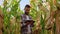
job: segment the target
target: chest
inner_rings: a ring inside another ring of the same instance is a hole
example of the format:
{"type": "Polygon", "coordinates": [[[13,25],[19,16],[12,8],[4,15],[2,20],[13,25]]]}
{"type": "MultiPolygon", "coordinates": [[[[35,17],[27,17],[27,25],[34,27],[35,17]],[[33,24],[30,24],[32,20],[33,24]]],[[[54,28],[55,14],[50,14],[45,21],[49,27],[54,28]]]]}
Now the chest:
{"type": "Polygon", "coordinates": [[[31,16],[27,15],[23,15],[23,19],[26,20],[30,20],[31,18],[31,16]]]}

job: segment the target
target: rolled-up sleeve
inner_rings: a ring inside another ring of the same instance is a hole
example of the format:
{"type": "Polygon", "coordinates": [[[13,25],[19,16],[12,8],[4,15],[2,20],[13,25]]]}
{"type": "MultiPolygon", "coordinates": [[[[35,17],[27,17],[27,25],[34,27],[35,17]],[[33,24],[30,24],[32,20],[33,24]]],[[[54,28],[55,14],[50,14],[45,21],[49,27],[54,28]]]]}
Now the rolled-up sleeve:
{"type": "Polygon", "coordinates": [[[25,21],[23,15],[21,15],[21,27],[25,27],[26,25],[27,24],[23,22],[25,21]]]}

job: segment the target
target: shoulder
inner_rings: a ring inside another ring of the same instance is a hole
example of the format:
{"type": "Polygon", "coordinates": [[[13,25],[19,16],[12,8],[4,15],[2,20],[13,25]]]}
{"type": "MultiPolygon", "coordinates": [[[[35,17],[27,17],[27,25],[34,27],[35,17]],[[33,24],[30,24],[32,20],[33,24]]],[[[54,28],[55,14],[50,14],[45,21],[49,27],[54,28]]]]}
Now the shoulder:
{"type": "Polygon", "coordinates": [[[26,15],[23,14],[19,16],[23,17],[26,15]]]}
{"type": "Polygon", "coordinates": [[[22,17],[25,15],[23,14],[19,15],[22,17]]]}
{"type": "Polygon", "coordinates": [[[26,15],[24,14],[21,15],[22,18],[26,18],[26,15]]]}

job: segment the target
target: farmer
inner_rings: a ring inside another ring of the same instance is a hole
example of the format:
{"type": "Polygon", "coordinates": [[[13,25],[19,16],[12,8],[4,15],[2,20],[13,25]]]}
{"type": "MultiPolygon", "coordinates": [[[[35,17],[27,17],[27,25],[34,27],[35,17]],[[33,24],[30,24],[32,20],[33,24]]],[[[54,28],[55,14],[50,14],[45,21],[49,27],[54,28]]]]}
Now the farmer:
{"type": "Polygon", "coordinates": [[[30,5],[26,5],[24,9],[24,11],[25,11],[23,15],[21,15],[21,34],[32,34],[32,28],[34,25],[34,21],[33,21],[31,16],[29,15],[30,9],[30,5]]]}

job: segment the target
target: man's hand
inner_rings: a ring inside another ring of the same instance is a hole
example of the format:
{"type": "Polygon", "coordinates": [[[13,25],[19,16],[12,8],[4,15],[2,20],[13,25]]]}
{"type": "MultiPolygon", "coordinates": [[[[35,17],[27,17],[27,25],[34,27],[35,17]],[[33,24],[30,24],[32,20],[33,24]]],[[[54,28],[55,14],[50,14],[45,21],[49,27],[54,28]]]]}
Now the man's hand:
{"type": "Polygon", "coordinates": [[[34,23],[36,21],[31,20],[30,22],[29,20],[25,22],[27,26],[28,25],[30,24],[30,25],[34,23]]]}
{"type": "Polygon", "coordinates": [[[33,22],[26,22],[26,25],[33,24],[33,22]]]}
{"type": "Polygon", "coordinates": [[[30,23],[31,22],[26,22],[26,25],[29,25],[30,23]]]}

